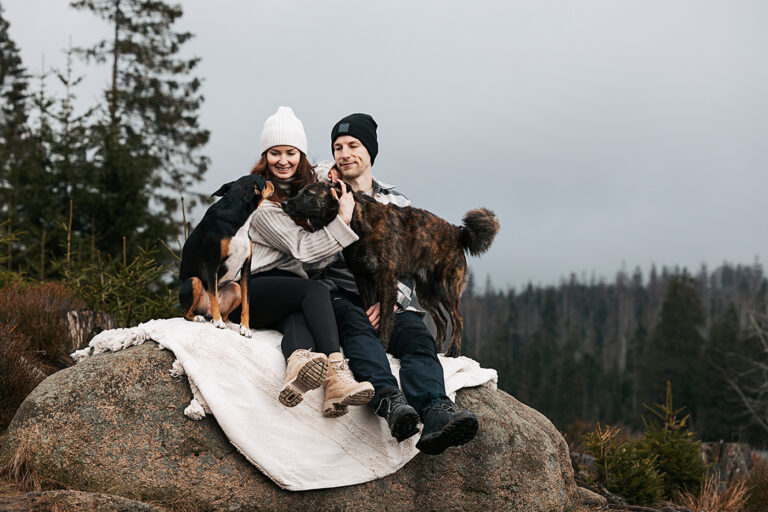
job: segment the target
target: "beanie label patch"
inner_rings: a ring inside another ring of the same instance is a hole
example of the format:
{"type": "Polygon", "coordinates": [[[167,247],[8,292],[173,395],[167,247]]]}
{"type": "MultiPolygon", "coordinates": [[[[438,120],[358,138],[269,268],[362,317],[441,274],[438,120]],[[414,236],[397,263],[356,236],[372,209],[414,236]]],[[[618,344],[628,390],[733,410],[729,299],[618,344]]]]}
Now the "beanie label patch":
{"type": "Polygon", "coordinates": [[[339,133],[345,133],[349,131],[349,123],[343,123],[339,125],[338,130],[339,133]]]}

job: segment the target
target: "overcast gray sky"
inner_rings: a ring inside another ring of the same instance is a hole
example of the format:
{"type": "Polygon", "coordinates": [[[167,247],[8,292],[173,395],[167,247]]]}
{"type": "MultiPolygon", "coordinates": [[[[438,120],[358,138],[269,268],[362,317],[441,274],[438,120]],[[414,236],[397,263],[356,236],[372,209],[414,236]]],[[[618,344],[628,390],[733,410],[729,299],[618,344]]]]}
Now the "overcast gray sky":
{"type": "MultiPolygon", "coordinates": [[[[381,2],[325,1],[183,0],[184,15],[177,27],[197,36],[185,46],[185,54],[203,57],[196,75],[204,79],[201,123],[213,133],[205,152],[213,162],[200,191],[211,192],[224,182],[246,173],[258,157],[258,139],[263,120],[281,105],[291,105],[306,127],[312,161],[330,158],[330,128],[341,116],[358,111],[371,113],[379,124],[379,151],[373,175],[395,185],[415,203],[457,224],[465,211],[482,205],[495,210],[503,227],[487,256],[468,260],[480,283],[490,274],[496,287],[555,283],[572,272],[612,279],[618,269],[640,266],[646,275],[651,264],[697,268],[703,262],[714,268],[724,261],[749,264],[768,255],[768,3],[758,0],[526,1],[393,1],[381,2]]],[[[65,0],[0,0],[27,68],[39,73],[43,54],[46,66],[64,66],[63,52],[71,35],[74,46],[91,44],[109,31],[91,14],[75,12],[65,0]]],[[[79,67],[89,77],[79,92],[83,103],[93,103],[107,83],[106,69],[79,67]]]]}

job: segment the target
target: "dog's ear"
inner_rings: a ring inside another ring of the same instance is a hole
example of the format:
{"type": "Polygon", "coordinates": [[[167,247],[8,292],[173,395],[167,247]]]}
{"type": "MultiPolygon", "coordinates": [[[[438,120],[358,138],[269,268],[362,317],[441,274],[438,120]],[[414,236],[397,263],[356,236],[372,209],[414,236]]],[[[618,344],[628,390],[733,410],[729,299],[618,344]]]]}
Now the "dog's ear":
{"type": "Polygon", "coordinates": [[[212,196],[214,196],[223,197],[234,183],[235,182],[229,182],[224,184],[219,188],[219,189],[212,194],[212,196]]]}
{"type": "Polygon", "coordinates": [[[271,196],[274,192],[274,186],[272,182],[270,181],[266,181],[266,184],[264,188],[261,192],[262,199],[265,199],[271,196]]]}

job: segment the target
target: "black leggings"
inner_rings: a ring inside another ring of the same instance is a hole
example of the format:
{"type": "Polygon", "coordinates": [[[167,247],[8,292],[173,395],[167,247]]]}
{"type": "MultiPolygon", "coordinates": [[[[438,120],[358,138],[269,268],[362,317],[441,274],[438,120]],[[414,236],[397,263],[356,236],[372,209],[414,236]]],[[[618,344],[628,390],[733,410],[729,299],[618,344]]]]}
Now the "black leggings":
{"type": "MultiPolygon", "coordinates": [[[[338,332],[328,289],[324,284],[318,281],[302,278],[290,272],[278,270],[274,270],[252,275],[250,279],[249,296],[250,326],[254,328],[270,328],[278,330],[284,334],[281,346],[284,355],[287,359],[296,349],[308,349],[328,355],[339,350],[338,332]]],[[[229,315],[230,321],[237,322],[240,316],[240,306],[229,315]]]]}

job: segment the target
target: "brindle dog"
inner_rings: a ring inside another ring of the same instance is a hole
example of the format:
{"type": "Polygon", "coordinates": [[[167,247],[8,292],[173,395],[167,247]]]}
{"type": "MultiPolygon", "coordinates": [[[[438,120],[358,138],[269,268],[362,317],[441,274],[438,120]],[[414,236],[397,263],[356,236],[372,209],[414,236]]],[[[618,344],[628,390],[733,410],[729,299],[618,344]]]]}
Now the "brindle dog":
{"type": "MultiPolygon", "coordinates": [[[[444,307],[450,318],[452,328],[451,339],[446,355],[453,357],[460,355],[463,320],[459,310],[459,301],[465,285],[466,266],[465,251],[477,256],[489,248],[499,228],[498,220],[493,212],[484,208],[469,211],[463,218],[464,226],[456,226],[425,210],[412,207],[400,207],[393,204],[382,204],[364,194],[353,193],[356,204],[350,226],[359,237],[359,241],[342,250],[345,262],[355,278],[365,309],[379,301],[381,306],[380,335],[383,346],[387,347],[393,329],[397,279],[410,277],[414,280],[419,302],[432,317],[437,327],[436,348],[440,351],[446,336],[447,321],[440,306],[444,307]]],[[[337,216],[338,200],[330,193],[334,187],[340,190],[340,185],[323,181],[305,186],[296,196],[281,203],[283,210],[292,217],[307,218],[316,229],[326,225],[337,216]]]]}

